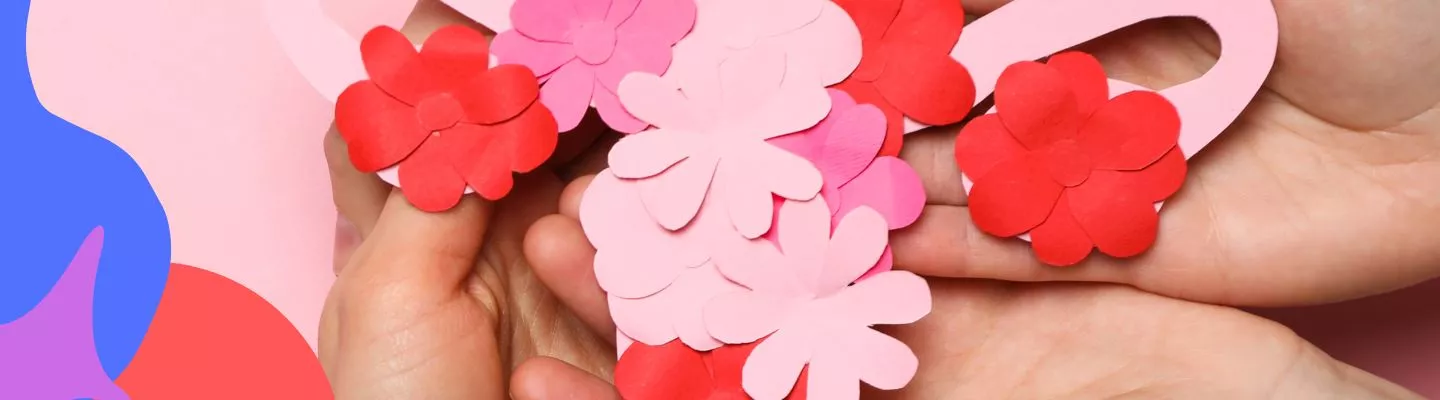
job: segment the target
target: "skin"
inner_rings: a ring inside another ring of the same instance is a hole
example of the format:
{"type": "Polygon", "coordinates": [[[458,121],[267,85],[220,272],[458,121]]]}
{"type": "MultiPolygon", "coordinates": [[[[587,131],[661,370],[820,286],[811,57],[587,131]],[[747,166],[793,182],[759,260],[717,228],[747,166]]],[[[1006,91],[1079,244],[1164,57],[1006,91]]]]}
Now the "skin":
{"type": "MultiPolygon", "coordinates": [[[[1152,252],[1128,262],[1100,260],[1069,269],[1040,267],[1022,244],[985,237],[970,227],[951,152],[955,128],[940,128],[908,137],[904,157],[922,173],[931,202],[919,224],[894,236],[897,266],[933,276],[934,312],[916,324],[885,330],[909,344],[921,360],[920,372],[907,388],[892,392],[866,391],[866,399],[1005,398],[1314,398],[1419,399],[1416,394],[1332,359],[1279,324],[1224,306],[1208,304],[1300,304],[1335,301],[1410,285],[1437,274],[1433,222],[1440,221],[1440,169],[1437,165],[1440,75],[1432,73],[1440,60],[1438,33],[1420,20],[1440,10],[1434,4],[1281,1],[1282,57],[1270,84],[1235,128],[1193,161],[1188,187],[1165,208],[1162,237],[1152,252]]],[[[337,280],[322,317],[320,357],[339,398],[618,399],[606,380],[614,366],[613,327],[591,268],[594,254],[578,224],[578,206],[590,175],[604,167],[605,154],[614,137],[589,127],[565,135],[552,164],[520,179],[510,197],[493,204],[468,196],[457,209],[433,215],[416,210],[382,181],[351,168],[342,142],[332,129],[325,139],[336,203],[349,231],[337,240],[337,280]]],[[[1089,45],[1115,77],[1161,86],[1196,76],[1214,59],[1213,40],[1190,22],[1166,21],[1145,24],[1089,45]]],[[[464,19],[434,2],[423,2],[405,29],[416,41],[437,26],[464,19]]],[[[967,2],[973,12],[991,11],[1000,2],[967,2]]]]}

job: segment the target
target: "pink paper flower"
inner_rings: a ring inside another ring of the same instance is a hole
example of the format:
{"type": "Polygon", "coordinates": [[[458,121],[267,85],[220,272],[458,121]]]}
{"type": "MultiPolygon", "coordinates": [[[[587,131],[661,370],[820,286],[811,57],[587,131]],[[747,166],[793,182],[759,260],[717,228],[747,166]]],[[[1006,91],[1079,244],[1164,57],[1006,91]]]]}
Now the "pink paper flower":
{"type": "Polygon", "coordinates": [[[829,0],[697,0],[698,15],[694,30],[675,46],[675,65],[667,76],[676,77],[708,71],[717,63],[741,53],[759,50],[780,52],[786,55],[791,70],[818,77],[825,86],[841,82],[858,66],[863,54],[860,30],[845,10],[829,0]]]}
{"type": "Polygon", "coordinates": [[[638,132],[648,126],[627,113],[620,105],[615,94],[622,78],[631,72],[664,73],[671,62],[673,46],[692,29],[697,14],[694,0],[518,0],[510,10],[515,29],[500,33],[494,40],[493,51],[500,62],[526,65],[545,81],[541,91],[541,101],[552,110],[562,132],[577,126],[591,105],[595,106],[603,120],[615,130],[628,133],[638,132]]]}
{"type": "Polygon", "coordinates": [[[744,241],[724,217],[725,210],[714,207],[708,201],[700,210],[695,222],[681,231],[670,231],[651,221],[641,201],[638,182],[622,180],[605,170],[597,175],[584,194],[580,210],[582,227],[597,251],[594,261],[595,274],[600,285],[608,294],[612,317],[623,334],[648,345],[658,346],[678,338],[691,348],[707,350],[721,346],[705,329],[701,314],[703,306],[716,295],[743,289],[722,276],[710,260],[722,248],[733,248],[744,241]]]}
{"type": "Polygon", "coordinates": [[[809,365],[808,388],[810,398],[837,399],[858,399],[861,380],[879,389],[893,390],[904,386],[914,375],[919,361],[904,343],[871,329],[872,324],[912,324],[932,309],[927,282],[910,272],[887,271],[850,285],[876,262],[887,242],[886,222],[876,211],[862,207],[848,214],[830,235],[828,207],[822,197],[805,202],[787,201],[781,208],[779,240],[783,253],[764,241],[750,241],[736,259],[722,259],[717,265],[725,276],[750,290],[717,296],[703,309],[707,329],[712,336],[727,344],[746,343],[766,338],[754,351],[742,371],[746,393],[757,399],[781,399],[790,390],[804,366],[809,365]]]}
{"type": "Polygon", "coordinates": [[[770,229],[772,213],[772,194],[788,199],[808,200],[818,193],[824,179],[809,161],[769,144],[765,140],[811,128],[828,114],[831,104],[829,96],[812,74],[788,75],[784,55],[776,52],[756,51],[723,62],[714,74],[697,74],[693,78],[677,81],[640,73],[629,75],[621,82],[620,97],[626,109],[644,121],[659,128],[625,137],[609,153],[609,163],[616,177],[639,180],[641,198],[651,217],[666,229],[677,230],[689,224],[707,197],[714,197],[727,212],[732,225],[746,238],[756,238],[770,229]]]}

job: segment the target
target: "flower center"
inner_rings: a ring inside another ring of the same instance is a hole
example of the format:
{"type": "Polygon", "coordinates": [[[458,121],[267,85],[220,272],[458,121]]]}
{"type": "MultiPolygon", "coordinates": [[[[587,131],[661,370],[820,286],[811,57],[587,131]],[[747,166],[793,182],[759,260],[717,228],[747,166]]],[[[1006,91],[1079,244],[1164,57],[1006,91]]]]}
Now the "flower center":
{"type": "Polygon", "coordinates": [[[1087,180],[1092,170],[1092,161],[1075,140],[1065,139],[1054,143],[1042,155],[1047,170],[1054,181],[1066,187],[1073,187],[1079,185],[1087,180]]]}
{"type": "Polygon", "coordinates": [[[609,59],[613,53],[616,43],[616,30],[602,22],[591,22],[583,24],[574,34],[574,48],[578,58],[589,64],[594,65],[603,63],[609,59]]]}
{"type": "Polygon", "coordinates": [[[463,116],[463,110],[459,103],[447,92],[426,97],[416,105],[417,116],[423,128],[430,131],[435,132],[450,128],[460,121],[463,116]]]}

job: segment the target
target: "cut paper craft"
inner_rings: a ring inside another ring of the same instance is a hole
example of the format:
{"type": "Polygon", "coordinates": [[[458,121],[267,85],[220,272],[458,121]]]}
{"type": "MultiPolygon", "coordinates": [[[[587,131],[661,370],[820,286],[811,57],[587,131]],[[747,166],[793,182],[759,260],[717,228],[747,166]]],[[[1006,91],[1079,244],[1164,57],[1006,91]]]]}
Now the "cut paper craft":
{"type": "Polygon", "coordinates": [[[436,212],[452,208],[469,187],[486,199],[495,200],[506,196],[513,185],[512,172],[527,173],[542,164],[554,150],[558,140],[556,123],[546,107],[539,103],[537,79],[529,69],[516,65],[502,65],[490,68],[487,40],[481,33],[456,24],[433,32],[419,51],[399,32],[390,27],[376,27],[361,42],[362,55],[370,79],[357,82],[341,94],[336,104],[336,127],[348,145],[351,162],[361,172],[377,172],[398,164],[398,183],[408,200],[422,210],[436,212]]]}
{"type": "Polygon", "coordinates": [[[815,76],[823,86],[834,85],[849,76],[861,60],[861,36],[849,14],[829,0],[697,0],[698,13],[694,30],[675,47],[677,65],[665,76],[682,80],[693,79],[692,74],[710,74],[713,66],[729,58],[753,51],[779,52],[786,55],[791,73],[815,76]]]}
{"type": "Polygon", "coordinates": [[[609,309],[618,329],[634,340],[650,345],[664,344],[678,338],[688,347],[698,350],[712,350],[723,344],[712,337],[706,329],[702,315],[703,308],[710,300],[719,295],[739,291],[744,289],[725,278],[711,262],[699,267],[684,269],[672,283],[660,292],[643,298],[629,299],[612,295],[608,296],[609,309]]]}
{"type": "Polygon", "coordinates": [[[83,241],[66,270],[41,302],[18,319],[0,325],[0,352],[4,357],[0,364],[0,397],[20,399],[80,399],[85,398],[126,400],[130,397],[112,382],[103,369],[95,347],[93,323],[94,286],[104,240],[104,230],[97,226],[83,241]]]}
{"type": "MultiPolygon", "coordinates": [[[[1185,124],[1181,128],[1179,144],[1187,159],[1200,151],[1231,124],[1249,103],[1268,76],[1275,59],[1278,41],[1278,24],[1272,0],[1197,1],[1179,0],[1108,0],[1101,8],[1092,3],[1038,0],[1016,0],[970,23],[950,54],[969,69],[976,85],[977,103],[990,94],[1002,72],[1015,62],[1036,60],[1142,21],[1166,17],[1193,17],[1202,20],[1216,32],[1223,50],[1215,65],[1200,78],[1158,91],[1175,106],[1185,124]]],[[[911,132],[924,128],[922,124],[907,124],[906,131],[911,132]]]]}
{"type": "Polygon", "coordinates": [[[1178,191],[1186,175],[1186,161],[1176,144],[1181,128],[1180,116],[1165,98],[1151,91],[1130,91],[1111,98],[1103,67],[1090,54],[1069,51],[1052,57],[1046,64],[1028,61],[1015,64],[1001,75],[995,95],[997,113],[976,118],[961,131],[954,146],[957,164],[974,183],[969,198],[972,219],[979,229],[995,236],[1010,237],[1030,232],[1034,250],[1041,261],[1058,266],[1077,264],[1095,247],[1105,254],[1120,258],[1138,255],[1152,245],[1159,227],[1155,204],[1178,191]]]}
{"type": "Polygon", "coordinates": [[[649,125],[632,116],[621,106],[615,93],[622,78],[632,72],[663,74],[670,65],[672,48],[695,24],[695,0],[518,0],[510,11],[515,27],[496,36],[492,50],[500,63],[525,65],[545,81],[540,92],[541,101],[554,113],[561,132],[575,129],[593,103],[601,117],[611,128],[624,133],[636,133],[649,125]]]}
{"type": "Polygon", "coordinates": [[[724,61],[713,74],[697,74],[697,79],[683,80],[679,83],[650,74],[634,73],[621,80],[620,101],[632,114],[657,128],[622,138],[609,153],[609,164],[616,177],[639,180],[641,197],[649,215],[662,226],[673,231],[689,225],[706,197],[715,197],[726,210],[732,224],[745,238],[757,238],[771,226],[772,194],[789,199],[808,200],[820,191],[823,180],[818,170],[805,159],[770,145],[766,140],[812,128],[829,113],[831,103],[825,89],[809,74],[788,74],[784,54],[757,50],[724,61]]]}
{"type": "Polygon", "coordinates": [[[734,262],[720,262],[721,273],[749,290],[716,296],[704,310],[705,326],[716,339],[729,344],[749,343],[764,338],[746,362],[741,376],[746,393],[757,400],[784,398],[808,364],[807,393],[813,399],[859,399],[860,381],[885,391],[901,388],[914,376],[919,361],[906,344],[872,329],[872,325],[913,323],[931,311],[931,296],[925,280],[909,272],[887,271],[850,285],[877,261],[888,239],[886,223],[876,211],[861,207],[850,213],[830,235],[828,206],[821,197],[806,202],[788,201],[781,207],[780,251],[765,240],[750,241],[734,262]]]}
{"type": "MultiPolygon", "coordinates": [[[[622,398],[629,400],[675,400],[679,399],[748,400],[741,383],[741,373],[743,366],[756,344],[729,345],[705,352],[697,351],[677,342],[671,342],[659,346],[633,345],[622,354],[615,368],[615,384],[622,398]]],[[[803,379],[786,395],[785,400],[803,400],[807,398],[805,383],[803,379]]]]}
{"type": "Polygon", "coordinates": [[[864,104],[874,104],[884,111],[887,120],[886,141],[879,154],[894,156],[899,155],[906,117],[927,125],[944,125],[959,122],[968,114],[975,102],[975,88],[967,69],[948,55],[960,37],[966,19],[959,0],[836,0],[835,2],[853,17],[863,40],[863,58],[853,74],[837,86],[864,104]]]}

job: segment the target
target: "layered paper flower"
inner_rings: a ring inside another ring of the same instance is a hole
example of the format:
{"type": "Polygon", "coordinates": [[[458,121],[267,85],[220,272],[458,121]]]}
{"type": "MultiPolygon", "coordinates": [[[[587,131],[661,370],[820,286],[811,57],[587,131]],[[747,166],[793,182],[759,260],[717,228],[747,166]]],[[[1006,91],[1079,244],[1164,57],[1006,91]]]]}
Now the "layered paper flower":
{"type": "Polygon", "coordinates": [[[885,113],[888,124],[885,144],[881,151],[882,155],[898,155],[904,130],[904,116],[928,125],[944,125],[958,122],[966,116],[974,104],[975,94],[974,83],[967,69],[949,56],[961,33],[965,20],[961,2],[956,0],[834,0],[837,4],[851,15],[858,27],[863,40],[863,58],[853,74],[837,86],[851,95],[860,103],[878,105],[885,113]]]}
{"type": "Polygon", "coordinates": [[[554,112],[560,131],[568,131],[575,128],[592,104],[609,126],[620,132],[635,133],[649,125],[633,117],[621,106],[615,93],[622,78],[632,72],[663,74],[671,63],[673,46],[690,31],[696,20],[695,0],[517,0],[511,10],[514,29],[500,33],[494,40],[494,52],[499,62],[526,65],[545,81],[540,94],[541,101],[554,112]]]}
{"type": "Polygon", "coordinates": [[[850,75],[861,60],[861,36],[850,16],[830,0],[697,0],[698,16],[693,32],[675,46],[676,64],[666,76],[684,80],[691,74],[704,74],[725,59],[750,51],[771,51],[785,54],[792,74],[814,75],[825,87],[840,82],[850,75]]]}
{"type": "MultiPolygon", "coordinates": [[[[749,400],[742,387],[741,374],[742,368],[756,344],[729,345],[710,351],[697,351],[677,342],[670,342],[659,346],[633,344],[621,356],[615,370],[615,384],[622,397],[628,400],[675,400],[679,399],[716,400],[749,400]]],[[[790,400],[802,400],[807,399],[805,381],[801,380],[785,399],[790,400]]]]}
{"type": "Polygon", "coordinates": [[[408,200],[423,211],[442,211],[454,206],[468,186],[489,200],[504,197],[513,185],[512,172],[527,172],[541,165],[552,153],[558,140],[556,123],[549,110],[537,101],[538,89],[536,78],[528,68],[516,65],[490,67],[487,41],[483,34],[462,26],[450,26],[434,31],[419,52],[400,32],[384,26],[373,29],[362,39],[361,52],[369,79],[352,84],[336,100],[336,127],[349,146],[350,161],[362,172],[376,172],[398,164],[398,183],[408,200]]]}
{"type": "Polygon", "coordinates": [[[826,116],[831,106],[830,98],[812,74],[788,74],[784,54],[757,50],[727,60],[712,74],[698,74],[681,82],[641,73],[628,75],[621,83],[620,100],[632,114],[658,128],[624,137],[608,154],[612,172],[619,178],[639,180],[641,197],[649,214],[666,229],[679,230],[692,220],[706,197],[715,197],[725,209],[732,224],[746,238],[756,238],[770,229],[772,213],[772,195],[804,201],[815,196],[824,182],[818,170],[805,159],[771,145],[765,140],[811,128],[826,116]]]}
{"type": "Polygon", "coordinates": [[[781,208],[778,248],[764,240],[750,241],[738,262],[722,261],[719,266],[723,274],[749,290],[717,296],[704,309],[705,326],[716,339],[729,344],[747,343],[764,338],[747,360],[742,375],[745,392],[756,399],[779,399],[789,392],[803,369],[809,365],[808,396],[819,399],[858,399],[862,381],[881,389],[897,389],[907,384],[916,371],[918,360],[904,343],[871,329],[872,324],[911,324],[931,311],[929,288],[923,279],[906,271],[887,271],[853,283],[877,261],[888,240],[887,224],[876,211],[862,207],[848,214],[831,235],[828,207],[822,197],[807,201],[787,201],[781,208]]]}
{"type": "Polygon", "coordinates": [[[1159,227],[1155,204],[1178,191],[1186,175],[1186,160],[1177,145],[1181,121],[1175,107],[1161,95],[1147,91],[1132,91],[1110,98],[1107,79],[1100,64],[1089,54],[1070,52],[1052,56],[1048,63],[1022,62],[1010,66],[1000,75],[995,96],[997,114],[985,115],[971,122],[957,137],[955,157],[962,171],[975,183],[968,197],[973,221],[982,231],[1005,238],[1028,232],[1038,258],[1053,265],[1071,265],[1085,258],[1094,247],[1113,257],[1132,257],[1151,247],[1159,227]]]}
{"type": "Polygon", "coordinates": [[[716,295],[742,289],[721,275],[712,262],[712,255],[744,241],[724,216],[725,210],[707,201],[694,222],[681,231],[668,231],[650,219],[640,199],[638,183],[617,178],[607,170],[597,175],[587,189],[580,207],[581,224],[588,238],[597,249],[594,265],[597,280],[608,295],[609,308],[618,330],[642,343],[657,346],[679,338],[689,347],[707,351],[722,345],[705,330],[701,314],[704,304],[716,295]]]}

